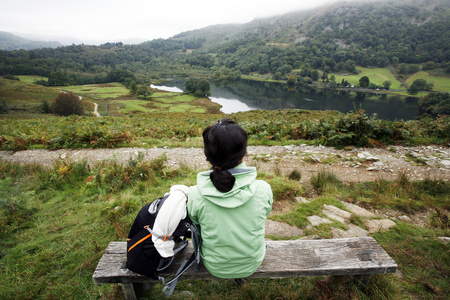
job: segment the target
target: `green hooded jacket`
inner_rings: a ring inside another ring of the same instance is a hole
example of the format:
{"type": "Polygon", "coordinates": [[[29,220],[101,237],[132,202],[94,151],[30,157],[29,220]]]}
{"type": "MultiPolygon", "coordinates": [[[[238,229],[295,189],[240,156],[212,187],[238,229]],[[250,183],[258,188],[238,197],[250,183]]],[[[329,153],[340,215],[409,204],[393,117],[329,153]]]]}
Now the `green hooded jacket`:
{"type": "Polygon", "coordinates": [[[193,222],[199,225],[202,238],[201,255],[203,263],[208,271],[213,275],[220,278],[242,278],[247,277],[254,273],[263,261],[265,254],[265,221],[272,208],[273,196],[270,185],[264,181],[256,179],[257,173],[255,167],[247,167],[244,162],[233,169],[241,172],[233,175],[237,178],[233,187],[229,192],[223,193],[217,190],[210,179],[209,175],[211,171],[202,172],[197,175],[197,185],[190,187],[187,204],[189,216],[193,222]]]}

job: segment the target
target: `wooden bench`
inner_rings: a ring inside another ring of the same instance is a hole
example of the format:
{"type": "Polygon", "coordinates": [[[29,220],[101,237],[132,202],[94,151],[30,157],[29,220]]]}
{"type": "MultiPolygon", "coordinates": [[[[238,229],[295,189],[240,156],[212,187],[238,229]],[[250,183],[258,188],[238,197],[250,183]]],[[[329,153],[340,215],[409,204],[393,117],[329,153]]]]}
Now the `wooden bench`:
{"type": "MultiPolygon", "coordinates": [[[[267,249],[265,258],[262,264],[250,278],[272,278],[334,275],[354,275],[363,285],[367,284],[373,274],[384,273],[394,273],[397,269],[397,265],[379,244],[371,237],[355,238],[312,240],[266,241],[267,249]]],[[[111,283],[121,283],[126,299],[136,299],[142,289],[149,289],[159,281],[134,273],[126,268],[126,242],[110,242],[93,275],[93,280],[96,284],[111,283]]],[[[201,264],[197,273],[193,266],[181,276],[179,280],[213,280],[218,278],[211,275],[201,264]]],[[[192,254],[192,246],[190,242],[189,245],[162,276],[171,279],[181,262],[192,254]]]]}

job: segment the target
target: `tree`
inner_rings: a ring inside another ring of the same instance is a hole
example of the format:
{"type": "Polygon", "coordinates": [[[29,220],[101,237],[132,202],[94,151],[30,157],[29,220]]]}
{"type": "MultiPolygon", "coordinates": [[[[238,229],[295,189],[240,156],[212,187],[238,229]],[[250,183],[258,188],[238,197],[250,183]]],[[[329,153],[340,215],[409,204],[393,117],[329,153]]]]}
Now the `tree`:
{"type": "Polygon", "coordinates": [[[205,79],[198,80],[193,78],[188,78],[184,84],[184,91],[197,97],[201,97],[210,96],[211,94],[209,81],[205,79]]]}
{"type": "Polygon", "coordinates": [[[390,82],[392,81],[384,81],[382,85],[384,86],[382,87],[386,90],[390,90],[389,89],[392,83],[390,82]]]}
{"type": "Polygon", "coordinates": [[[136,94],[139,98],[139,96],[144,98],[145,99],[152,94],[149,90],[147,86],[141,85],[136,89],[135,95],[136,94]]]}
{"type": "Polygon", "coordinates": [[[196,79],[192,78],[188,78],[185,83],[185,92],[193,94],[194,93],[198,90],[198,81],[196,79]]]}
{"type": "Polygon", "coordinates": [[[52,113],[52,109],[50,104],[46,101],[44,100],[42,103],[41,108],[42,109],[40,109],[42,113],[46,114],[48,113],[52,113]]]}
{"type": "Polygon", "coordinates": [[[51,72],[48,78],[48,85],[51,86],[66,86],[71,84],[71,79],[68,75],[67,73],[59,71],[53,71],[55,72],[51,72]]]}
{"type": "Polygon", "coordinates": [[[52,103],[51,108],[53,113],[59,115],[65,116],[74,115],[84,115],[84,110],[79,96],[70,92],[68,93],[60,93],[55,99],[52,103]]]}
{"type": "Polygon", "coordinates": [[[319,79],[319,72],[317,70],[313,70],[312,72],[311,70],[311,79],[314,81],[318,81],[319,79]]]}
{"type": "Polygon", "coordinates": [[[0,102],[0,113],[7,113],[9,112],[9,108],[8,104],[5,99],[1,99],[0,102]]]}
{"type": "Polygon", "coordinates": [[[434,84],[432,83],[427,83],[427,81],[423,79],[416,79],[410,86],[408,89],[408,93],[412,94],[416,94],[420,91],[422,90],[431,91],[434,86],[434,84]]]}
{"type": "Polygon", "coordinates": [[[129,88],[131,93],[134,94],[136,94],[137,88],[137,84],[133,81],[129,84],[128,88],[129,88]]]}
{"type": "Polygon", "coordinates": [[[423,112],[435,117],[440,114],[443,115],[450,115],[450,95],[448,94],[435,93],[431,93],[423,98],[419,98],[418,103],[419,109],[423,112]]]}
{"type": "Polygon", "coordinates": [[[135,78],[134,74],[130,71],[122,69],[116,70],[118,69],[115,69],[108,72],[107,77],[107,81],[110,82],[126,82],[124,81],[128,78],[132,78],[130,79],[135,80],[135,78]]]}
{"type": "Polygon", "coordinates": [[[370,79],[366,76],[364,76],[359,79],[360,88],[367,88],[370,84],[370,79]]]}
{"type": "Polygon", "coordinates": [[[207,92],[210,91],[210,85],[209,81],[205,80],[207,79],[203,79],[199,81],[198,86],[198,90],[205,94],[205,96],[207,92]]]}
{"type": "Polygon", "coordinates": [[[408,73],[413,74],[419,71],[420,70],[419,66],[415,65],[409,65],[408,68],[408,73]]]}
{"type": "Polygon", "coordinates": [[[295,83],[295,77],[294,75],[290,75],[288,78],[287,83],[289,85],[294,85],[295,83]]]}
{"type": "Polygon", "coordinates": [[[407,74],[408,73],[408,69],[407,65],[403,64],[401,64],[399,68],[399,73],[403,74],[407,74]]]}

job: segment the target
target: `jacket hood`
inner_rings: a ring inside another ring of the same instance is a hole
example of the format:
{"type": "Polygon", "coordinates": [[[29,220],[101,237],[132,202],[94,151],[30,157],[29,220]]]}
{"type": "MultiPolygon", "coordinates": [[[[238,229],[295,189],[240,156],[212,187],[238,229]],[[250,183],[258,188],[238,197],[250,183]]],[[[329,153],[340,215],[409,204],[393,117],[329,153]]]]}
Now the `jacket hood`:
{"type": "Polygon", "coordinates": [[[234,208],[242,205],[252,198],[256,191],[256,188],[250,186],[256,179],[257,172],[255,167],[247,167],[244,162],[234,168],[229,170],[236,179],[233,187],[230,191],[223,193],[217,190],[210,179],[210,175],[211,171],[200,172],[197,176],[197,187],[203,197],[209,201],[219,206],[227,208],[234,208]]]}

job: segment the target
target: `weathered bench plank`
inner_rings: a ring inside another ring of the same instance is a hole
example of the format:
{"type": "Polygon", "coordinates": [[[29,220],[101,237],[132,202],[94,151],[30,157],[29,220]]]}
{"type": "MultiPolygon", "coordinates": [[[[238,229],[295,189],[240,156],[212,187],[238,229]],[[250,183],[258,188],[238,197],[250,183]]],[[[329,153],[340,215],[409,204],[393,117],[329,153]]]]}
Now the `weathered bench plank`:
{"type": "MultiPolygon", "coordinates": [[[[384,273],[394,273],[397,269],[397,265],[378,243],[371,237],[366,238],[329,239],[321,240],[272,241],[267,241],[267,250],[265,258],[261,266],[250,278],[287,277],[333,275],[359,275],[369,280],[371,274],[384,273]]],[[[137,283],[155,281],[142,275],[136,274],[126,268],[126,242],[110,242],[93,275],[94,283],[137,283]]],[[[201,265],[197,273],[191,267],[179,280],[206,280],[215,278],[201,265]]],[[[192,254],[191,242],[182,254],[162,276],[167,277],[173,276],[181,262],[192,254]]]]}

